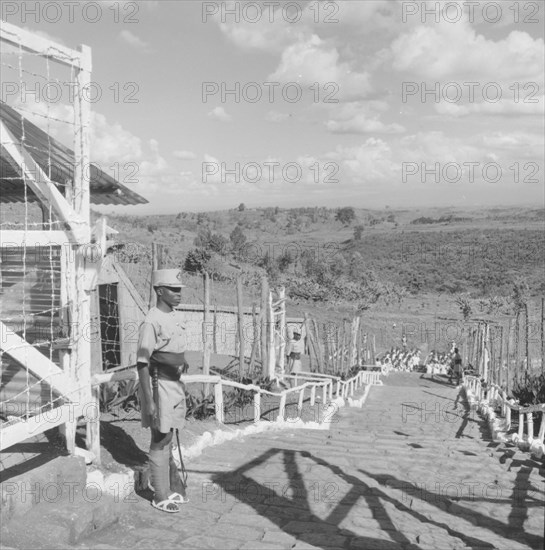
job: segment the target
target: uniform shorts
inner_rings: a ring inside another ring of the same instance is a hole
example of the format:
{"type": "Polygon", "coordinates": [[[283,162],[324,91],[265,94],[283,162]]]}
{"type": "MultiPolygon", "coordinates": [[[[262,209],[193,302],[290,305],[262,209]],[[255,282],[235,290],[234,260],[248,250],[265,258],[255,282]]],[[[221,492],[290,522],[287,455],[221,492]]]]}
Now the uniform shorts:
{"type": "Polygon", "coordinates": [[[291,365],[290,374],[292,374],[302,372],[302,363],[300,359],[296,359],[290,358],[290,367],[291,365]]]}
{"type": "MultiPolygon", "coordinates": [[[[185,426],[186,406],[185,386],[180,382],[167,380],[157,379],[158,384],[157,399],[155,403],[157,411],[157,423],[153,424],[153,419],[143,411],[141,417],[142,427],[147,428],[154,427],[163,433],[167,433],[172,429],[176,428],[181,429],[185,426]]],[[[140,401],[142,404],[142,398],[140,395],[140,401]]]]}

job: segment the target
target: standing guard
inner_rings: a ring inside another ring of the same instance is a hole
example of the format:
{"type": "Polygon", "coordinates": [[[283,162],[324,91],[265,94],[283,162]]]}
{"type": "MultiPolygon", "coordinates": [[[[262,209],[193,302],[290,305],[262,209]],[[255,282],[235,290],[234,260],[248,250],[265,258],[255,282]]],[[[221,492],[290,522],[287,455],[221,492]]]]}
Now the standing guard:
{"type": "Polygon", "coordinates": [[[188,369],[185,358],[186,342],[186,334],[181,312],[174,310],[181,302],[182,283],[180,269],[163,269],[152,272],[152,284],[157,296],[157,305],[149,310],[140,328],[139,335],[137,363],[140,385],[140,398],[143,428],[151,428],[151,439],[149,455],[150,476],[154,491],[152,506],[167,513],[176,513],[180,511],[180,505],[188,501],[184,484],[180,478],[171,450],[173,431],[185,427],[186,401],[185,388],[179,376],[188,369]]]}

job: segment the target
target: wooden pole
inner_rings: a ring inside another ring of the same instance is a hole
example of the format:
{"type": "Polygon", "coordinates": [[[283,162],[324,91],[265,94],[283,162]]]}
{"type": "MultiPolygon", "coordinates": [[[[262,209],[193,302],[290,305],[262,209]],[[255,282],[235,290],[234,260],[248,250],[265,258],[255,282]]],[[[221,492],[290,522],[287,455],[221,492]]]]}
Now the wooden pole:
{"type": "MultiPolygon", "coordinates": [[[[74,258],[74,268],[70,269],[71,285],[74,292],[71,297],[73,301],[70,308],[72,315],[70,320],[73,324],[72,336],[74,344],[69,355],[70,369],[69,378],[75,392],[69,397],[76,403],[85,404],[93,401],[91,381],[91,343],[85,332],[88,328],[91,320],[90,299],[90,292],[85,283],[85,262],[84,255],[73,246],[74,258]]],[[[90,242],[90,183],[85,174],[89,167],[90,157],[91,103],[84,100],[82,91],[91,81],[92,59],[90,47],[80,45],[81,61],[80,69],[75,72],[76,90],[74,105],[75,124],[74,141],[74,172],[72,204],[75,213],[84,224],[87,237],[85,241],[90,242]]],[[[63,425],[68,450],[72,455],[75,451],[75,445],[77,422],[77,417],[63,425]]],[[[100,421],[95,422],[95,436],[100,442],[100,421]]]]}
{"type": "Polygon", "coordinates": [[[514,379],[518,379],[519,360],[520,354],[519,343],[520,321],[520,309],[516,312],[515,325],[515,339],[514,343],[515,349],[515,360],[514,379]]]}
{"type": "Polygon", "coordinates": [[[268,373],[269,379],[273,379],[275,375],[276,365],[275,331],[275,319],[273,305],[273,296],[271,291],[269,291],[268,298],[267,307],[269,331],[268,334],[268,373]]]}
{"type": "Polygon", "coordinates": [[[261,283],[261,303],[260,307],[261,327],[261,354],[262,374],[263,378],[268,376],[268,354],[267,350],[268,336],[267,327],[268,317],[267,312],[269,291],[267,278],[262,276],[261,283]]]}
{"type": "Polygon", "coordinates": [[[344,318],[340,327],[339,349],[338,353],[339,355],[339,372],[342,373],[344,372],[344,331],[345,327],[344,318]]]}
{"type": "Polygon", "coordinates": [[[240,275],[237,279],[237,304],[238,326],[239,354],[239,372],[240,379],[241,381],[244,375],[245,361],[244,328],[244,317],[243,304],[242,281],[240,275]]]}
{"type": "Polygon", "coordinates": [[[308,313],[305,313],[304,316],[305,331],[308,339],[309,347],[309,355],[311,358],[313,353],[316,359],[318,373],[321,371],[321,364],[319,355],[312,331],[312,324],[310,319],[308,313]]]}
{"type": "Polygon", "coordinates": [[[151,268],[152,273],[150,275],[150,283],[149,306],[150,309],[156,305],[156,296],[153,287],[152,275],[154,271],[158,269],[157,245],[154,241],[151,245],[152,249],[151,268]]]}
{"type": "Polygon", "coordinates": [[[331,347],[328,340],[329,338],[328,330],[328,326],[325,322],[323,325],[323,341],[322,341],[324,352],[324,372],[330,372],[331,370],[330,358],[331,352],[331,347]]]}
{"type": "Polygon", "coordinates": [[[526,373],[529,373],[531,369],[531,361],[529,344],[530,336],[530,326],[529,311],[528,302],[526,301],[524,305],[525,309],[525,319],[526,323],[525,338],[525,345],[526,367],[526,373]]]}
{"type": "MultiPolygon", "coordinates": [[[[204,297],[203,326],[202,334],[203,340],[203,375],[210,375],[210,340],[211,340],[209,332],[210,314],[210,299],[209,276],[208,272],[204,272],[203,275],[204,297]]],[[[205,396],[208,396],[209,392],[209,384],[205,384],[204,388],[205,396]]]]}
{"type": "Polygon", "coordinates": [[[252,344],[249,368],[250,374],[252,377],[254,373],[255,363],[255,358],[257,353],[258,347],[258,322],[256,310],[256,306],[255,301],[252,305],[252,319],[253,331],[252,336],[253,334],[252,344]]]}
{"type": "Polygon", "coordinates": [[[357,359],[358,355],[357,351],[358,349],[358,334],[360,321],[360,317],[356,316],[352,321],[351,335],[350,350],[350,368],[354,367],[358,361],[357,359]]]}
{"type": "Polygon", "coordinates": [[[509,397],[509,392],[511,385],[511,341],[512,325],[512,321],[513,320],[509,319],[506,342],[506,392],[509,397]]]}
{"type": "Polygon", "coordinates": [[[214,305],[213,324],[213,351],[216,355],[218,353],[217,344],[217,304],[214,305]]]}
{"type": "Polygon", "coordinates": [[[279,305],[280,309],[279,320],[279,349],[278,366],[281,373],[284,373],[285,369],[285,362],[286,340],[287,336],[286,317],[286,298],[285,287],[281,286],[279,290],[279,305]]]}
{"type": "Polygon", "coordinates": [[[312,322],[314,333],[314,337],[318,354],[319,354],[319,358],[318,362],[319,366],[319,372],[321,373],[325,372],[326,368],[326,360],[324,351],[323,342],[320,335],[319,327],[317,321],[313,318],[312,322]]]}
{"type": "Polygon", "coordinates": [[[502,388],[503,378],[503,373],[504,351],[504,329],[502,324],[499,329],[500,334],[499,335],[499,360],[498,381],[498,385],[502,388]]]}
{"type": "MultiPolygon", "coordinates": [[[[545,373],[545,297],[542,297],[541,302],[541,363],[542,373],[545,373]]],[[[542,416],[543,425],[545,425],[545,421],[542,416]]]]}
{"type": "Polygon", "coordinates": [[[334,365],[335,373],[337,376],[340,372],[340,326],[336,324],[334,339],[334,345],[335,349],[334,356],[334,365]]]}

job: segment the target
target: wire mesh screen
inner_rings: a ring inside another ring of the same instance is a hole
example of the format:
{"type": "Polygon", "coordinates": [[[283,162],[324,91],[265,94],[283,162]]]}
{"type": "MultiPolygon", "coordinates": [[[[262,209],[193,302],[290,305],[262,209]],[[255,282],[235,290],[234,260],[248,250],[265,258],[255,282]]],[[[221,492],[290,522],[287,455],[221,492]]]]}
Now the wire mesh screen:
{"type": "Polygon", "coordinates": [[[2,31],[0,69],[3,96],[0,105],[1,136],[0,163],[0,229],[3,233],[0,261],[0,320],[2,324],[0,391],[0,418],[2,427],[61,405],[65,400],[54,381],[59,378],[63,351],[70,336],[69,303],[75,304],[73,291],[69,287],[61,297],[62,261],[74,261],[71,248],[63,237],[64,224],[47,198],[49,190],[68,198],[74,172],[74,159],[67,155],[68,147],[73,147],[75,134],[81,130],[74,99],[76,78],[73,65],[56,62],[54,47],[48,57],[29,52],[21,45],[13,44],[12,37],[4,27],[2,31]]]}
{"type": "MultiPolygon", "coordinates": [[[[66,328],[61,314],[60,297],[60,247],[3,247],[1,253],[0,321],[8,328],[56,364],[59,365],[59,353],[54,344],[65,336],[66,328]]],[[[9,354],[13,347],[9,347],[3,341],[1,358],[0,413],[4,422],[16,417],[27,417],[38,413],[54,405],[59,397],[47,382],[34,376],[9,354]]]]}

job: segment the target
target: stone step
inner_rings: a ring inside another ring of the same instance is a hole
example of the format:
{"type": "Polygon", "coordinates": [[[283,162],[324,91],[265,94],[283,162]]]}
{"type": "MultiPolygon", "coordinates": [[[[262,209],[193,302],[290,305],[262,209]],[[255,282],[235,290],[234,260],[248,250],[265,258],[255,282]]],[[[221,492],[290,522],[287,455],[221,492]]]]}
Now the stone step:
{"type": "Polygon", "coordinates": [[[52,493],[47,500],[35,505],[23,516],[16,516],[1,527],[1,538],[4,545],[20,548],[40,548],[45,550],[71,547],[97,531],[110,527],[118,521],[123,511],[122,503],[118,502],[111,496],[102,494],[95,490],[87,490],[72,486],[72,490],[62,493],[61,498],[57,499],[52,493]]]}

